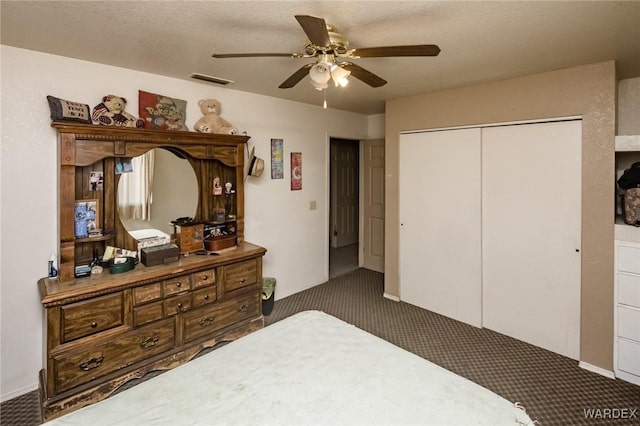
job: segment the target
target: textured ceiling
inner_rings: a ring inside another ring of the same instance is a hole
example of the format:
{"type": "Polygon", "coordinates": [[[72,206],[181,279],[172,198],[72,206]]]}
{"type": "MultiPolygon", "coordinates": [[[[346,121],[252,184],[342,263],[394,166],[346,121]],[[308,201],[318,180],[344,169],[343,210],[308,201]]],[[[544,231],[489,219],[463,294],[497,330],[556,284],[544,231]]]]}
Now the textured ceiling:
{"type": "Polygon", "coordinates": [[[302,52],[307,38],[293,15],[302,14],[323,17],[349,39],[351,48],[414,44],[438,44],[442,50],[438,57],[380,58],[361,58],[353,61],[389,81],[384,87],[372,88],[355,79],[345,88],[329,88],[327,96],[329,107],[369,114],[384,112],[384,101],[429,92],[608,60],[616,60],[619,78],[640,77],[640,1],[615,2],[609,1],[497,1],[220,1],[2,1],[0,5],[2,44],[189,80],[193,72],[234,80],[227,88],[320,105],[323,95],[312,88],[307,77],[291,89],[279,89],[278,85],[310,59],[278,58],[213,59],[211,53],[274,52],[302,52]]]}

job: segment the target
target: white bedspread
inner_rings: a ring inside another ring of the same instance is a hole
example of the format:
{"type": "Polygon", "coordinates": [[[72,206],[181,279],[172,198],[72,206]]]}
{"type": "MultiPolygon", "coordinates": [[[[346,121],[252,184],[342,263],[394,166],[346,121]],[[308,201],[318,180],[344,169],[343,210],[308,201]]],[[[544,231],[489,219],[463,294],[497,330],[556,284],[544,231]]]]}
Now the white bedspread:
{"type": "Polygon", "coordinates": [[[269,326],[100,402],[46,423],[48,425],[337,425],[522,425],[533,424],[526,413],[507,400],[472,382],[325,313],[307,310],[269,326]]]}

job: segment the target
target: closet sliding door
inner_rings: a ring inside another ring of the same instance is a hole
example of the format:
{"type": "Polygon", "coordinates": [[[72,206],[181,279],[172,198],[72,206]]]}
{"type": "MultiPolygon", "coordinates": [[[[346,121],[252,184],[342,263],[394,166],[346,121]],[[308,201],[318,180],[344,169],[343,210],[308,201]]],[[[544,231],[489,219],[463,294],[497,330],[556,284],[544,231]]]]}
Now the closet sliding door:
{"type": "Polygon", "coordinates": [[[575,359],[579,359],[581,258],[581,120],[482,128],[482,184],[483,326],[498,332],[575,359]]]}
{"type": "Polygon", "coordinates": [[[481,327],[481,187],[480,128],[405,134],[400,136],[399,200],[400,204],[400,297],[403,301],[461,321],[477,327],[481,327]]]}

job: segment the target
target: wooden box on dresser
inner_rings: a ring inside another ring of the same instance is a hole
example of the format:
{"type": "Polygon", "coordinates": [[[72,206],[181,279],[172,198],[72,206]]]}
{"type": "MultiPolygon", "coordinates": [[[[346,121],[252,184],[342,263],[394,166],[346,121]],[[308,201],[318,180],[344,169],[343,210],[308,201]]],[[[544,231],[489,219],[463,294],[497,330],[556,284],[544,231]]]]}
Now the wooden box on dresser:
{"type": "Polygon", "coordinates": [[[125,383],[155,370],[166,370],[187,362],[204,349],[221,342],[236,339],[264,326],[261,310],[262,259],[267,249],[244,241],[244,163],[246,136],[220,135],[82,125],[53,122],[59,136],[60,158],[59,192],[60,274],[56,279],[44,278],[38,282],[45,319],[45,339],[44,368],[40,374],[40,394],[43,419],[49,420],[109,396],[125,383]],[[134,157],[155,148],[167,149],[190,162],[198,181],[198,201],[194,219],[208,221],[214,210],[230,200],[221,200],[211,193],[212,177],[223,176],[232,182],[235,190],[232,220],[237,233],[238,246],[213,255],[181,256],[177,262],[149,267],[139,264],[129,272],[110,274],[107,267],[102,273],[83,278],[74,278],[74,266],[88,261],[94,252],[104,250],[106,244],[136,250],[136,240],[126,231],[118,215],[117,188],[119,177],[114,171],[114,160],[119,157],[134,157]],[[75,238],[73,216],[76,199],[97,198],[100,207],[101,227],[107,231],[99,238],[75,238]],[[93,169],[103,171],[104,190],[87,194],[86,178],[93,169]]]}

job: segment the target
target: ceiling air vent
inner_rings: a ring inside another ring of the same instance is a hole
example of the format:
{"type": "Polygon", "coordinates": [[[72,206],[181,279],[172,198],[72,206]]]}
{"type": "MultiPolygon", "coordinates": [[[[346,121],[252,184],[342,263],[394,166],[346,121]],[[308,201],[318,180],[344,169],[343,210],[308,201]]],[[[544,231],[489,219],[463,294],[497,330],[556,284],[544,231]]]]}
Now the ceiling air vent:
{"type": "Polygon", "coordinates": [[[194,79],[222,85],[226,85],[231,83],[235,83],[234,81],[217,77],[202,74],[198,73],[193,73],[190,77],[194,79]]]}

